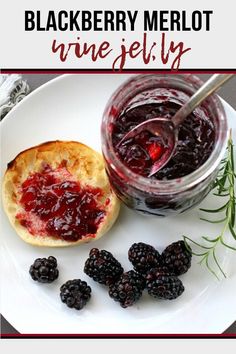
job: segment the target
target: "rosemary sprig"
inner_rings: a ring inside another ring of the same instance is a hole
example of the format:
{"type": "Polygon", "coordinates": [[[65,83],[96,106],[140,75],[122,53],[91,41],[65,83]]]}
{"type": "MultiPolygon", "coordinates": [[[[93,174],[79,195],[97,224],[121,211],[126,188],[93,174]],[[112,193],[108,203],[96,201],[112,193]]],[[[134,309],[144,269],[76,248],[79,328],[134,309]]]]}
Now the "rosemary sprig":
{"type": "Polygon", "coordinates": [[[227,231],[229,231],[234,241],[236,241],[235,218],[236,220],[235,212],[236,206],[235,183],[236,174],[234,168],[234,148],[232,138],[232,133],[231,130],[227,148],[227,155],[221,162],[221,166],[217,177],[213,185],[214,195],[218,197],[224,197],[228,199],[222,206],[216,209],[200,209],[202,212],[216,214],[220,213],[221,216],[217,219],[200,218],[201,220],[216,224],[222,224],[223,226],[220,233],[217,237],[213,238],[205,236],[200,237],[203,243],[201,243],[194,241],[187,236],[183,236],[186,246],[192,253],[194,255],[201,257],[200,264],[205,264],[210,272],[219,279],[218,275],[211,265],[213,263],[223,276],[226,277],[225,273],[217,258],[216,250],[221,246],[224,246],[232,250],[236,251],[236,247],[228,244],[225,240],[227,231]],[[196,252],[190,249],[190,242],[197,250],[196,252]]]}

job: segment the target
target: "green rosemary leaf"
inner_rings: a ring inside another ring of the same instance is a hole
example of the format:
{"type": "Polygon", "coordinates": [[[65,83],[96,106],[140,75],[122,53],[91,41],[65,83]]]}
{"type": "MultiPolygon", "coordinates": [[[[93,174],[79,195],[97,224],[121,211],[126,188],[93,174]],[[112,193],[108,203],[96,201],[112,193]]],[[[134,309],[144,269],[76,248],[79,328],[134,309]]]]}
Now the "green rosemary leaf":
{"type": "Polygon", "coordinates": [[[224,238],[220,238],[220,243],[221,241],[222,245],[234,251],[236,251],[236,248],[232,246],[225,243],[223,239],[224,238]]]}
{"type": "Polygon", "coordinates": [[[215,224],[224,222],[227,218],[227,216],[222,219],[218,220],[211,220],[204,218],[200,218],[200,220],[215,224]]]}
{"type": "Polygon", "coordinates": [[[209,266],[208,258],[208,256],[205,260],[206,265],[209,271],[219,280],[219,278],[215,271],[209,266]]]}
{"type": "Polygon", "coordinates": [[[223,194],[213,193],[214,196],[225,197],[229,196],[229,193],[223,194]]]}
{"type": "Polygon", "coordinates": [[[230,223],[232,227],[233,228],[234,228],[235,222],[235,203],[233,202],[230,207],[230,212],[231,212],[230,214],[231,218],[230,222],[231,221],[230,223]]]}
{"type": "Polygon", "coordinates": [[[227,160],[224,171],[223,176],[220,180],[220,184],[218,180],[219,186],[218,191],[220,195],[224,190],[224,187],[227,179],[227,175],[229,167],[229,163],[227,160]]]}
{"type": "Polygon", "coordinates": [[[226,275],[220,265],[218,261],[215,253],[215,249],[213,249],[213,258],[220,271],[224,277],[225,279],[226,277],[226,275]]]}
{"type": "Polygon", "coordinates": [[[192,255],[197,256],[204,256],[209,252],[198,253],[196,252],[191,250],[192,255]]]}
{"type": "Polygon", "coordinates": [[[204,236],[202,236],[202,240],[203,239],[209,242],[214,243],[218,241],[219,239],[219,237],[218,237],[214,239],[209,239],[208,237],[204,236]]]}
{"type": "Polygon", "coordinates": [[[199,263],[201,266],[203,262],[205,262],[208,257],[208,251],[202,258],[199,262],[199,263]]]}
{"type": "Polygon", "coordinates": [[[208,213],[217,213],[221,211],[222,211],[227,208],[229,202],[225,202],[227,203],[225,204],[219,208],[217,209],[208,209],[200,208],[200,210],[208,213]]]}
{"type": "Polygon", "coordinates": [[[230,223],[229,225],[229,229],[234,239],[236,240],[236,234],[235,230],[234,230],[232,225],[230,223]]]}
{"type": "Polygon", "coordinates": [[[233,149],[234,145],[232,139],[232,131],[230,131],[229,145],[230,155],[230,160],[233,173],[234,171],[235,173],[234,168],[234,153],[233,149]]]}
{"type": "Polygon", "coordinates": [[[186,236],[183,236],[184,240],[185,243],[188,249],[191,250],[191,248],[186,241],[187,240],[191,242],[197,246],[201,248],[209,250],[210,249],[212,248],[210,247],[208,247],[204,245],[202,245],[199,243],[198,243],[195,241],[186,236]]]}

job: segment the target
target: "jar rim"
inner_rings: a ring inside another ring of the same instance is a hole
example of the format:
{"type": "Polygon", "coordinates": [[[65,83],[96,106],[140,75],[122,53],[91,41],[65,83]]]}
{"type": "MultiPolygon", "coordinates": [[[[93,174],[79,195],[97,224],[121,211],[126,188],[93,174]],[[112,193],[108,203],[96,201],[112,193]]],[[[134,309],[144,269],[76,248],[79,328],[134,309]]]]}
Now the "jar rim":
{"type": "Polygon", "coordinates": [[[229,133],[226,115],[220,97],[213,93],[209,98],[212,104],[214,104],[219,120],[219,136],[209,157],[198,169],[187,175],[176,179],[164,180],[153,179],[139,175],[127,168],[117,156],[112,143],[111,134],[110,129],[106,129],[105,127],[111,118],[109,114],[110,108],[115,99],[117,99],[121,94],[124,95],[125,90],[129,90],[129,85],[147,78],[156,77],[160,79],[176,78],[181,79],[190,84],[196,89],[202,85],[203,85],[203,81],[197,76],[190,74],[146,74],[142,75],[137,75],[128,79],[122,84],[121,84],[113,94],[107,104],[103,115],[102,126],[102,149],[106,156],[109,155],[109,163],[115,172],[122,177],[127,179],[127,181],[139,189],[145,189],[154,194],[173,194],[178,193],[195,186],[207,178],[217,167],[224,156],[227,143],[228,133],[229,133]]]}

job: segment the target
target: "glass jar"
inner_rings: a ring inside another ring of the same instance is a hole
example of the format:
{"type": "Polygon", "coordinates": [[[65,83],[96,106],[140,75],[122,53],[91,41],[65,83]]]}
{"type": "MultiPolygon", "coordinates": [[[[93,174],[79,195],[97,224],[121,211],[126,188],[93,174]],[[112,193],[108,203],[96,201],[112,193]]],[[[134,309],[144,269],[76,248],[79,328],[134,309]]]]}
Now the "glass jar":
{"type": "Polygon", "coordinates": [[[113,127],[120,114],[130,107],[156,102],[155,90],[163,88],[165,92],[175,90],[184,94],[180,97],[174,98],[181,106],[203,83],[198,77],[191,75],[174,74],[158,75],[149,74],[147,75],[140,75],[133,77],[120,86],[112,96],[107,104],[103,117],[101,130],[102,136],[102,149],[106,164],[106,170],[112,187],[117,196],[129,207],[143,213],[152,215],[163,216],[175,215],[183,212],[193,207],[202,201],[210,191],[217,174],[220,162],[224,155],[227,142],[228,133],[227,122],[224,109],[218,96],[212,95],[202,103],[201,108],[207,114],[214,126],[214,136],[213,149],[207,160],[197,169],[191,173],[179,178],[166,180],[161,180],[145,177],[135,173],[124,164],[118,156],[113,144],[112,135],[113,127]]]}

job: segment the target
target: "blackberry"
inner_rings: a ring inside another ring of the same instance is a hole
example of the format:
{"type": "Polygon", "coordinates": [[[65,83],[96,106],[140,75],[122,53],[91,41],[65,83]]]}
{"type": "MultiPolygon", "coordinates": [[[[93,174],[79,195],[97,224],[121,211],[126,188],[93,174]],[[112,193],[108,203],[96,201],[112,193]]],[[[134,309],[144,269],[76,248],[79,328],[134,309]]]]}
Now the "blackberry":
{"type": "Polygon", "coordinates": [[[70,280],[63,284],[60,289],[60,293],[61,301],[66,304],[69,308],[74,308],[77,310],[81,310],[86,304],[89,300],[91,296],[91,290],[90,286],[88,286],[86,282],[79,279],[73,279],[75,280],[70,280]]]}
{"type": "Polygon", "coordinates": [[[51,256],[47,257],[49,258],[40,258],[36,259],[32,265],[30,267],[29,272],[33,280],[36,281],[43,283],[50,283],[54,281],[54,280],[58,278],[59,272],[57,268],[57,261],[55,257],[51,256]]]}
{"type": "Polygon", "coordinates": [[[119,302],[121,307],[125,308],[131,306],[141,297],[143,289],[145,288],[145,281],[142,275],[139,274],[132,270],[122,274],[121,278],[114,284],[109,287],[109,296],[115,301],[119,302]]]}
{"type": "Polygon", "coordinates": [[[168,271],[166,267],[162,267],[160,268],[154,268],[149,271],[146,276],[146,287],[149,294],[150,295],[155,298],[162,299],[170,300],[174,299],[178,297],[183,293],[184,289],[184,287],[180,279],[178,279],[175,275],[171,275],[168,271]]]}
{"type": "Polygon", "coordinates": [[[183,240],[170,244],[164,251],[163,250],[162,257],[164,265],[168,268],[171,273],[178,276],[182,274],[186,273],[191,266],[191,261],[192,255],[190,251],[187,248],[183,240]]]}
{"type": "Polygon", "coordinates": [[[120,263],[115,259],[111,253],[105,250],[100,250],[96,248],[92,248],[89,254],[89,258],[85,261],[84,272],[95,281],[101,284],[109,285],[115,282],[122,274],[124,270],[120,263]]]}
{"type": "Polygon", "coordinates": [[[161,264],[161,257],[159,253],[155,248],[150,245],[140,242],[138,243],[134,243],[130,248],[128,252],[128,257],[130,261],[133,265],[135,271],[145,274],[149,269],[160,266],[161,264]]]}

